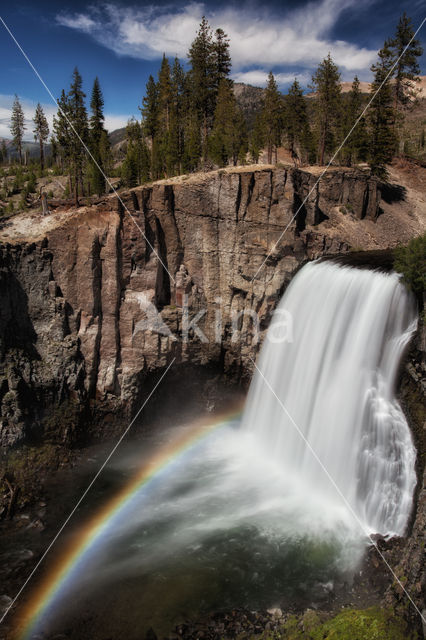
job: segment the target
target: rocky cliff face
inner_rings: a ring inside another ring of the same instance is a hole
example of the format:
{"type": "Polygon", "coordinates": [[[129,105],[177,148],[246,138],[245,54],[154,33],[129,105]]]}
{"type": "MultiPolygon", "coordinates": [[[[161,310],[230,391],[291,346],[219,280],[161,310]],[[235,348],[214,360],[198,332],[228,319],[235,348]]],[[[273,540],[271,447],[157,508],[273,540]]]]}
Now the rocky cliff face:
{"type": "MultiPolygon", "coordinates": [[[[89,415],[110,421],[132,412],[134,402],[139,400],[145,375],[171,362],[216,363],[235,380],[250,375],[251,363],[275,305],[296,269],[306,260],[355,248],[384,248],[390,244],[384,229],[395,222],[389,212],[379,217],[380,192],[377,180],[362,170],[332,169],[317,183],[316,171],[277,166],[240,168],[171,179],[122,194],[122,203],[112,196],[82,209],[54,213],[47,217],[22,214],[0,228],[0,297],[0,332],[1,338],[0,387],[1,409],[0,446],[7,447],[29,439],[43,439],[48,432],[65,441],[76,437],[82,415],[87,427],[89,415]],[[182,263],[186,268],[177,276],[182,263]]],[[[410,234],[417,233],[411,220],[410,234]]]]}
{"type": "Polygon", "coordinates": [[[218,362],[228,374],[238,378],[251,370],[249,355],[254,355],[273,308],[295,270],[306,259],[350,249],[350,239],[337,236],[329,220],[333,215],[374,225],[380,197],[376,180],[360,170],[333,170],[315,187],[317,176],[308,171],[280,167],[224,171],[161,182],[123,194],[121,204],[114,196],[88,208],[55,214],[49,219],[35,216],[12,221],[12,229],[5,226],[0,254],[1,415],[0,444],[7,447],[28,439],[38,439],[55,430],[59,439],[72,439],[82,411],[104,416],[123,410],[130,412],[148,372],[165,366],[174,356],[178,362],[218,362]],[[180,282],[176,276],[181,264],[186,265],[180,282]]]}
{"type": "MultiPolygon", "coordinates": [[[[251,377],[252,363],[271,315],[291,277],[304,261],[352,249],[384,249],[421,232],[421,221],[408,208],[406,213],[386,207],[381,211],[379,183],[365,171],[332,169],[317,184],[316,170],[299,170],[277,166],[221,171],[164,181],[123,193],[121,202],[114,196],[77,210],[60,211],[47,216],[21,214],[0,226],[0,451],[27,442],[72,443],[90,430],[104,431],[138,408],[147,375],[171,363],[215,364],[235,381],[251,377]]],[[[424,488],[419,493],[418,509],[412,536],[402,558],[400,572],[413,563],[410,586],[419,603],[423,580],[421,536],[424,532],[424,488]]],[[[404,372],[402,391],[408,415],[418,404],[412,399],[419,387],[413,376],[420,374],[415,367],[404,372]]],[[[397,591],[388,597],[399,598],[397,591]]]]}
{"type": "MultiPolygon", "coordinates": [[[[397,561],[392,562],[396,575],[424,617],[426,613],[426,574],[425,551],[426,529],[426,327],[422,321],[412,344],[404,367],[401,374],[400,391],[400,399],[412,431],[417,451],[417,473],[418,481],[416,489],[416,508],[413,514],[408,539],[403,545],[397,561]]],[[[386,602],[418,623],[416,612],[399,584],[394,580],[388,589],[386,595],[386,602]]],[[[423,625],[423,635],[426,631],[426,625],[423,625]]]]}

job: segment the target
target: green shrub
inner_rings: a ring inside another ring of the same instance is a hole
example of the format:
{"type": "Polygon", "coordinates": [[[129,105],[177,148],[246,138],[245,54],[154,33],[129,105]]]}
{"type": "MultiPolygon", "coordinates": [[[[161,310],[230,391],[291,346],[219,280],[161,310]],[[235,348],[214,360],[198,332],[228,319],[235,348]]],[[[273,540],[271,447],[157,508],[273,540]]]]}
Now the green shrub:
{"type": "Polygon", "coordinates": [[[22,170],[18,170],[16,174],[13,181],[11,189],[13,194],[19,193],[22,189],[24,186],[25,182],[25,178],[22,172],[22,170]]]}
{"type": "Polygon", "coordinates": [[[416,632],[409,633],[403,620],[397,617],[391,610],[373,607],[365,610],[358,610],[348,609],[325,621],[324,616],[313,611],[307,611],[303,617],[290,616],[280,630],[278,635],[266,632],[259,636],[252,636],[251,639],[257,638],[261,640],[274,640],[278,637],[288,640],[419,640],[416,632]]]}
{"type": "Polygon", "coordinates": [[[29,176],[28,181],[26,187],[28,193],[32,193],[36,192],[37,188],[36,176],[32,171],[29,176]]]}
{"type": "Polygon", "coordinates": [[[344,611],[329,621],[320,626],[317,630],[312,633],[312,640],[329,640],[333,639],[350,640],[400,640],[407,639],[411,636],[406,631],[404,622],[396,618],[392,613],[382,609],[374,608],[363,610],[348,610],[344,611]]]}
{"type": "MultiPolygon", "coordinates": [[[[12,485],[18,489],[17,500],[17,504],[18,508],[22,508],[36,499],[40,498],[41,486],[40,479],[48,470],[58,468],[60,463],[64,458],[64,452],[56,445],[49,443],[45,443],[40,446],[31,446],[25,445],[13,451],[8,455],[4,470],[6,475],[10,478],[12,485]]],[[[0,490],[3,488],[0,481],[0,490]]]]}
{"type": "Polygon", "coordinates": [[[403,280],[407,285],[420,299],[426,290],[426,234],[412,239],[407,246],[397,248],[394,253],[395,257],[394,266],[395,270],[403,275],[403,280]]]}

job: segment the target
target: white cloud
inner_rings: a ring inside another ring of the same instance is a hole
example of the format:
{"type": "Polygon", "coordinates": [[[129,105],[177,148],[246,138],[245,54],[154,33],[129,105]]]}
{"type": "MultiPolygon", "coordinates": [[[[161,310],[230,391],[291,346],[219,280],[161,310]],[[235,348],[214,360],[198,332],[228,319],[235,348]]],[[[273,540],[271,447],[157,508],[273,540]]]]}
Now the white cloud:
{"type": "Polygon", "coordinates": [[[92,29],[97,25],[90,17],[81,14],[73,17],[64,15],[62,18],[62,22],[63,26],[67,26],[71,28],[77,29],[85,32],[90,33],[92,29]]]}
{"type": "Polygon", "coordinates": [[[97,42],[119,54],[145,59],[157,59],[163,55],[185,57],[204,13],[213,27],[222,27],[230,37],[234,73],[248,71],[251,66],[268,68],[295,66],[313,68],[330,52],[338,65],[351,72],[368,68],[376,57],[376,52],[344,41],[329,39],[331,30],[344,10],[350,8],[355,9],[370,0],[319,0],[287,13],[284,17],[261,8],[233,7],[211,11],[202,3],[192,2],[181,8],[169,5],[163,8],[152,6],[142,8],[117,6],[110,2],[88,8],[87,13],[70,14],[62,12],[57,17],[58,24],[90,34],[97,42]]]}
{"type": "MultiPolygon", "coordinates": [[[[237,72],[233,74],[233,78],[236,82],[240,82],[251,85],[265,87],[267,83],[269,72],[263,69],[253,69],[255,70],[237,72]]],[[[310,82],[311,76],[307,73],[291,72],[289,73],[278,73],[274,74],[275,80],[279,86],[294,82],[295,77],[303,87],[310,82]]]]}
{"type": "MultiPolygon", "coordinates": [[[[11,138],[10,127],[10,121],[14,96],[4,94],[0,94],[0,138],[11,138]]],[[[24,112],[26,129],[24,133],[24,141],[34,141],[34,136],[33,131],[34,125],[32,120],[34,116],[37,103],[32,100],[24,98],[19,98],[24,112]]],[[[105,127],[110,132],[116,129],[126,126],[128,120],[130,115],[105,114],[105,127]]],[[[49,124],[50,133],[52,133],[53,125],[53,118],[58,109],[52,104],[42,104],[43,109],[49,124]]]]}
{"type": "MultiPolygon", "coordinates": [[[[130,116],[129,115],[125,115],[105,114],[105,127],[107,131],[111,132],[117,129],[122,128],[126,126],[130,116]]],[[[139,116],[134,116],[140,118],[140,113],[139,116]]]]}

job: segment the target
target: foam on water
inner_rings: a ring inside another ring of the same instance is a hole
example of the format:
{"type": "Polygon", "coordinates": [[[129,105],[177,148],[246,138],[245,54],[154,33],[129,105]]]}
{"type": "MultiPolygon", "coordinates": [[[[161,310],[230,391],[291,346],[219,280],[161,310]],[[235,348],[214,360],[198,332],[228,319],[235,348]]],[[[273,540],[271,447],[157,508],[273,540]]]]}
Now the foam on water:
{"type": "Polygon", "coordinates": [[[330,262],[307,264],[292,281],[278,308],[268,333],[272,336],[278,333],[283,309],[293,318],[292,341],[277,343],[265,340],[258,367],[274,392],[268,387],[259,371],[254,376],[243,417],[243,428],[256,436],[260,446],[289,474],[301,479],[308,492],[313,491],[323,500],[339,505],[343,500],[322,467],[324,467],[368,531],[384,534],[403,534],[410,513],[415,482],[415,451],[408,425],[395,395],[395,380],[400,359],[417,323],[414,301],[395,275],[339,266],[330,262]],[[303,434],[318,458],[314,456],[298,430],[303,434]]]}
{"type": "MultiPolygon", "coordinates": [[[[31,637],[35,631],[61,631],[60,618],[87,606],[88,594],[102,591],[90,615],[97,622],[106,617],[113,626],[112,613],[118,610],[106,585],[113,583],[125,594],[126,580],[133,580],[127,602],[145,602],[148,610],[160,607],[160,621],[170,609],[187,610],[198,600],[208,607],[273,605],[286,590],[308,593],[311,588],[355,567],[366,544],[366,532],[402,535],[409,517],[415,483],[415,452],[407,422],[396,399],[394,388],[400,358],[417,324],[414,302],[395,274],[385,274],[324,263],[309,263],[293,279],[278,307],[261,352],[257,371],[252,381],[242,419],[222,422],[202,436],[184,436],[179,447],[171,444],[166,455],[159,454],[84,530],[78,542],[53,571],[31,602],[24,637],[31,637]],[[277,343],[283,311],[292,319],[292,340],[277,343]]],[[[135,611],[131,608],[117,620],[117,634],[135,611]]],[[[138,624],[129,622],[128,634],[140,632],[138,624]]]]}

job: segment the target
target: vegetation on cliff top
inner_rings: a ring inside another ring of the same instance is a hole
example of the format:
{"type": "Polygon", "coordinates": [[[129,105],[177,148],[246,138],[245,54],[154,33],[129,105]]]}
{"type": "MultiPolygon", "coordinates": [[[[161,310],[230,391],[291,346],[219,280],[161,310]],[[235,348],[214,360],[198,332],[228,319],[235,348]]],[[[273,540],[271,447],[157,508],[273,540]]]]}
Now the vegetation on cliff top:
{"type": "Polygon", "coordinates": [[[394,266],[395,270],[403,275],[404,281],[418,298],[421,303],[423,302],[423,297],[426,290],[426,234],[412,239],[407,246],[395,249],[395,259],[394,266]]]}
{"type": "MultiPolygon", "coordinates": [[[[396,154],[404,153],[407,143],[402,123],[416,100],[415,82],[420,71],[418,61],[423,51],[405,12],[398,24],[393,38],[388,39],[379,53],[377,63],[371,67],[374,77],[370,90],[372,100],[366,114],[367,96],[361,93],[359,80],[355,76],[350,93],[342,94],[339,69],[329,54],[319,65],[312,77],[313,94],[308,98],[296,79],[285,96],[280,92],[274,74],[270,72],[266,89],[260,91],[255,112],[248,114],[239,102],[232,79],[229,37],[220,27],[213,31],[204,17],[187,54],[187,66],[176,58],[172,63],[164,56],[156,79],[150,75],[140,109],[142,120],[130,120],[126,129],[126,141],[118,144],[113,154],[104,122],[104,101],[99,80],[95,77],[88,110],[81,75],[76,67],[69,90],[62,90],[51,138],[50,155],[45,158],[44,147],[50,131],[41,105],[37,106],[33,132],[39,143],[39,167],[68,176],[68,183],[61,196],[73,196],[77,206],[81,196],[104,193],[109,187],[104,176],[120,178],[122,184],[132,187],[143,182],[216,167],[257,162],[264,150],[269,163],[278,161],[278,148],[285,147],[295,163],[323,164],[331,161],[349,166],[366,160],[376,175],[386,178],[386,166],[396,154]]],[[[17,96],[12,111],[11,130],[20,165],[28,163],[27,153],[23,151],[23,137],[26,126],[22,107],[17,96]]],[[[3,181],[0,208],[4,212],[12,213],[12,207],[22,210],[36,200],[23,193],[19,203],[9,192],[7,182],[3,181]]],[[[11,148],[3,144],[0,150],[0,163],[12,162],[11,148]]],[[[414,145],[421,149],[425,147],[424,127],[420,126],[414,145]]]]}

